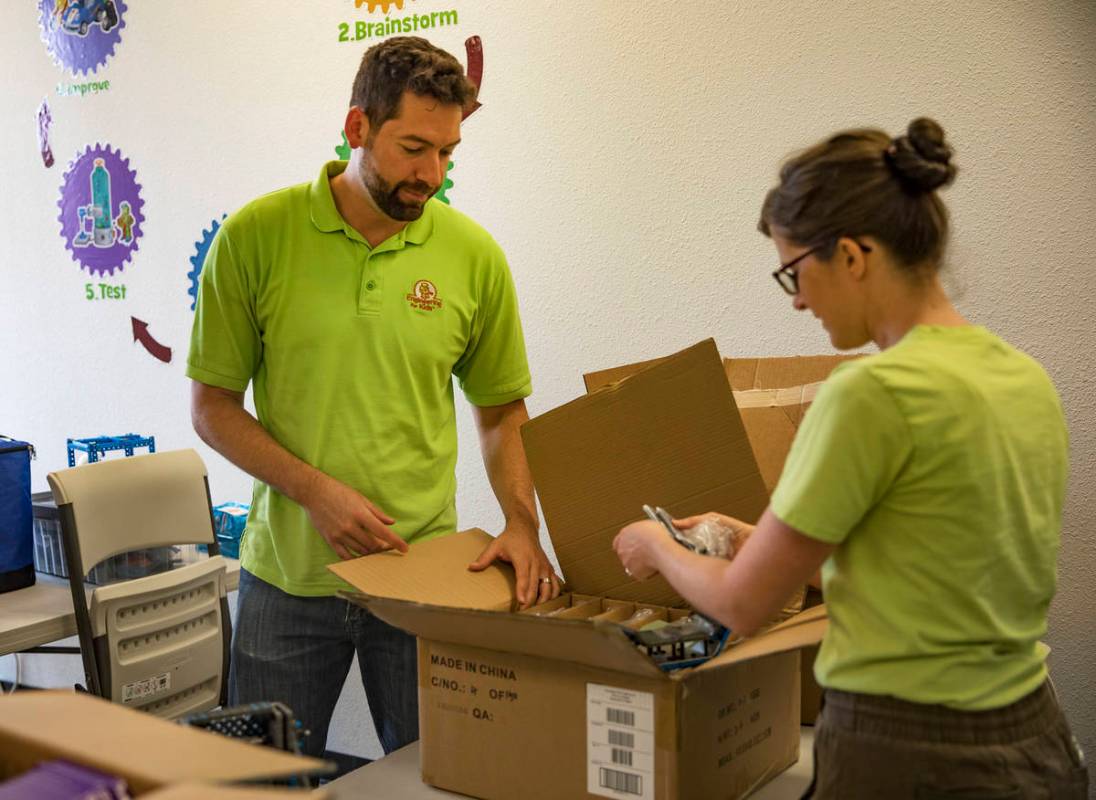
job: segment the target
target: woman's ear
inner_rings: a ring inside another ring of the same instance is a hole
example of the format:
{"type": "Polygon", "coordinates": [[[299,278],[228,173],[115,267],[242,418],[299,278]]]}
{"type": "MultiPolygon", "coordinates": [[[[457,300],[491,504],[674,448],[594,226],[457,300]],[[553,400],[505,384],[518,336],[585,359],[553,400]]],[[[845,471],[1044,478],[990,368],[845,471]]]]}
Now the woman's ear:
{"type": "Polygon", "coordinates": [[[854,281],[863,281],[867,274],[867,265],[866,252],[859,242],[849,237],[841,237],[837,243],[835,253],[835,260],[840,267],[845,270],[854,281]]]}

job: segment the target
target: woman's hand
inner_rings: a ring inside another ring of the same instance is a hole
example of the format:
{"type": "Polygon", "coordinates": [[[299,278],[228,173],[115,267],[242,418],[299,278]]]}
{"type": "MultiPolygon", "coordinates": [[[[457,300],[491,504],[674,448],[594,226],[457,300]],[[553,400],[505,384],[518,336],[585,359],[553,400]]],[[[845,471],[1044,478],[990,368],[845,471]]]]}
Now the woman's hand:
{"type": "Polygon", "coordinates": [[[741,550],[747,540],[755,530],[755,526],[732,517],[716,512],[709,513],[673,520],[674,526],[683,531],[688,531],[702,522],[707,521],[713,522],[732,531],[733,539],[730,559],[741,550]]]}
{"type": "Polygon", "coordinates": [[[622,529],[614,539],[613,546],[627,574],[635,580],[644,580],[658,573],[657,556],[659,548],[669,544],[675,547],[679,546],[669,536],[661,524],[648,520],[644,520],[629,525],[622,529]]]}

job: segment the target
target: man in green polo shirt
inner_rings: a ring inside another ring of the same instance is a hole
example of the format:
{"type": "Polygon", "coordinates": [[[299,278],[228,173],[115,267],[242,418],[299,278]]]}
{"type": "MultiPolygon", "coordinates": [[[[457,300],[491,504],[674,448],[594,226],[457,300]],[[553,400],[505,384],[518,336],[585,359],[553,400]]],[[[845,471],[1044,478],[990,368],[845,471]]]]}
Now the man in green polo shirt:
{"type": "Polygon", "coordinates": [[[287,703],[309,731],[306,752],[323,754],[328,725],[355,652],[380,740],[386,753],[418,738],[414,639],[333,595],[345,585],[325,568],[332,562],[453,532],[457,525],[454,502],[457,447],[452,376],[456,377],[476,417],[486,470],[507,522],[504,531],[469,568],[480,569],[499,558],[515,566],[518,598],[524,606],[559,594],[558,580],[539,544],[533,489],[518,432],[531,386],[514,287],[502,250],[481,227],[432,197],[441,185],[475,89],[454,57],[419,38],[400,37],[370,48],[359,67],[344,130],[353,152],[349,162],[326,163],[315,181],[263,195],[225,221],[207,256],[201,279],[187,372],[193,380],[192,417],[200,438],[256,479],[243,548],[238,614],[232,652],[232,702],[275,700],[287,703]],[[257,420],[243,408],[243,392],[252,381],[257,420]]]}

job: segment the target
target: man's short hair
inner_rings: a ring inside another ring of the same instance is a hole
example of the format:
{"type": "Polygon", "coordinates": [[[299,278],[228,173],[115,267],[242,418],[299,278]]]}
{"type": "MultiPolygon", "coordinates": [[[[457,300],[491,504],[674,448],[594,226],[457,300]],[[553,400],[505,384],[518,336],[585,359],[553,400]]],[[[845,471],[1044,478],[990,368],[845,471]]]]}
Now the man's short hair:
{"type": "Polygon", "coordinates": [[[455,57],[421,37],[394,37],[372,47],[365,52],[354,81],[350,105],[361,108],[370,121],[370,128],[374,133],[386,122],[398,114],[400,101],[405,91],[432,98],[443,104],[453,104],[467,109],[474,101],[478,90],[466,76],[463,67],[455,57]]]}

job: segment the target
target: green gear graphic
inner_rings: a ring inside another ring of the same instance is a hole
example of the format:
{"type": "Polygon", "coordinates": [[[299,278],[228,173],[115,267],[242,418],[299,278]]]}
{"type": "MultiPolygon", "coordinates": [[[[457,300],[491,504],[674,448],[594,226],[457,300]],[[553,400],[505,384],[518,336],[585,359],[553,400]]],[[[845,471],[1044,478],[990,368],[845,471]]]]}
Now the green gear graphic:
{"type": "Polygon", "coordinates": [[[449,177],[449,172],[454,168],[454,162],[450,161],[447,166],[446,175],[443,181],[441,188],[436,192],[435,197],[447,205],[451,204],[446,192],[450,189],[454,187],[454,183],[449,177]]]}
{"type": "Polygon", "coordinates": [[[342,144],[335,147],[334,150],[339,159],[343,161],[349,161],[351,150],[345,132],[341,132],[342,144]]]}

